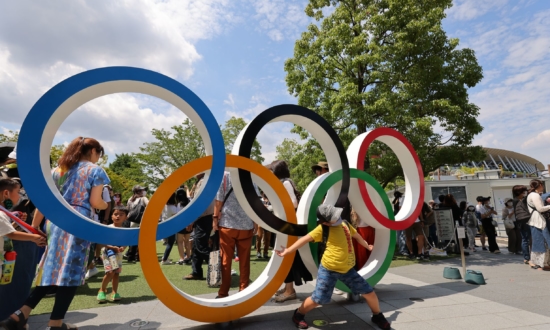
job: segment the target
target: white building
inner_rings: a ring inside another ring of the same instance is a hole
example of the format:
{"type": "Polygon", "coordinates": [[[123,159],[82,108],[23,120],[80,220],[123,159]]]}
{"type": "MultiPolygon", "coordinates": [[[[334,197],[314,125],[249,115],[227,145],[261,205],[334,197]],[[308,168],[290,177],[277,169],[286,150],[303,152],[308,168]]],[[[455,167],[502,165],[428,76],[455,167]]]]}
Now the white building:
{"type": "MultiPolygon", "coordinates": [[[[542,163],[530,157],[514,152],[498,149],[486,149],[488,155],[486,160],[478,163],[470,162],[470,166],[481,167],[485,168],[472,174],[462,174],[457,165],[453,168],[448,167],[439,171],[432,173],[430,181],[425,181],[425,202],[432,200],[437,202],[439,195],[453,194],[458,203],[465,201],[475,205],[477,196],[491,197],[495,210],[501,215],[505,198],[512,198],[512,187],[516,185],[524,185],[528,187],[530,181],[534,178],[539,178],[545,182],[547,192],[550,192],[550,180],[542,163]],[[513,178],[511,173],[515,173],[517,177],[513,178]]],[[[499,224],[499,236],[506,235],[499,215],[496,220],[499,224]]]]}

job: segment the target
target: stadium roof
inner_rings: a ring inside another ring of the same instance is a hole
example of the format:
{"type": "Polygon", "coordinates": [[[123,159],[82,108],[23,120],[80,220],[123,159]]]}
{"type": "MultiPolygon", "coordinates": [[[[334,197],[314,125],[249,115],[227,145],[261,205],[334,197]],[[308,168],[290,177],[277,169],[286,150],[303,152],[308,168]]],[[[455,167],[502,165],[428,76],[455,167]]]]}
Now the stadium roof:
{"type": "Polygon", "coordinates": [[[544,164],[533,158],[519,153],[507,150],[491,148],[484,148],[487,154],[486,160],[477,163],[473,162],[469,163],[481,167],[482,165],[486,168],[493,169],[498,169],[501,164],[503,169],[508,171],[533,173],[539,171],[544,171],[546,168],[544,164]]]}

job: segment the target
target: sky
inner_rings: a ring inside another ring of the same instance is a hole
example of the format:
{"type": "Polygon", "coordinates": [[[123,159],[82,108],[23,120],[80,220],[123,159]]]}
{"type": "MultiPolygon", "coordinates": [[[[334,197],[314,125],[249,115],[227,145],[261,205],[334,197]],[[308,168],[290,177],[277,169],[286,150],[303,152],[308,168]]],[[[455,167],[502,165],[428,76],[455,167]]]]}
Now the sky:
{"type": "MultiPolygon", "coordinates": [[[[70,76],[94,68],[123,65],[150,69],[174,78],[189,88],[205,102],[221,125],[232,116],[242,117],[249,121],[262,111],[274,105],[298,102],[288,92],[285,82],[284,61],[293,55],[294,42],[312,21],[303,13],[307,0],[164,0],[100,1],[88,2],[80,0],[36,1],[3,1],[0,5],[0,131],[19,130],[26,115],[36,101],[51,87],[70,76]]],[[[550,94],[547,90],[550,84],[550,2],[545,0],[454,0],[454,6],[447,13],[443,25],[448,37],[460,38],[460,47],[473,48],[484,71],[484,80],[469,91],[470,100],[481,108],[479,119],[485,130],[473,140],[475,145],[513,150],[550,164],[550,94]]],[[[103,144],[112,161],[115,154],[138,151],[141,145],[152,140],[151,129],[168,128],[186,119],[182,112],[161,100],[144,95],[123,93],[104,96],[87,103],[70,115],[57,133],[54,144],[66,143],[81,135],[97,138],[103,144]]],[[[291,124],[277,123],[266,126],[258,136],[266,162],[275,159],[275,148],[285,137],[298,138],[290,133],[291,124]]]]}

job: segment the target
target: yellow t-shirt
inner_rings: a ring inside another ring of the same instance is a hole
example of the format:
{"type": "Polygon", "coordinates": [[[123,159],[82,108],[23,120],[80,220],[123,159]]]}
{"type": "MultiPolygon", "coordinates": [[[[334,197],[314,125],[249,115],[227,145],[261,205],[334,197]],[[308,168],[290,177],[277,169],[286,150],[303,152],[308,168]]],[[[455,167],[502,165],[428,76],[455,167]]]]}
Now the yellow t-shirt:
{"type": "MultiPolygon", "coordinates": [[[[329,270],[344,274],[346,273],[355,266],[355,255],[352,241],[352,237],[357,231],[351,226],[348,227],[344,222],[339,226],[333,226],[329,227],[329,234],[326,248],[321,261],[322,265],[328,270],[329,270]]],[[[322,225],[319,225],[308,234],[313,238],[315,242],[322,242],[322,225]]]]}

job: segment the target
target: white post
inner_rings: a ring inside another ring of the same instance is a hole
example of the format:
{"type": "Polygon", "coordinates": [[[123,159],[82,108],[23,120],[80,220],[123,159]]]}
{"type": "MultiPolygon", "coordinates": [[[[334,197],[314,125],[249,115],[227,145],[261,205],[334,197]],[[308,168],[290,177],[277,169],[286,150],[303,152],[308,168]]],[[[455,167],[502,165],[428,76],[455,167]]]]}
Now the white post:
{"type": "Polygon", "coordinates": [[[464,252],[464,248],[463,244],[462,239],[466,238],[465,227],[459,225],[458,221],[457,220],[456,224],[458,240],[461,255],[463,272],[463,278],[467,277],[466,276],[466,265],[464,252]]]}

